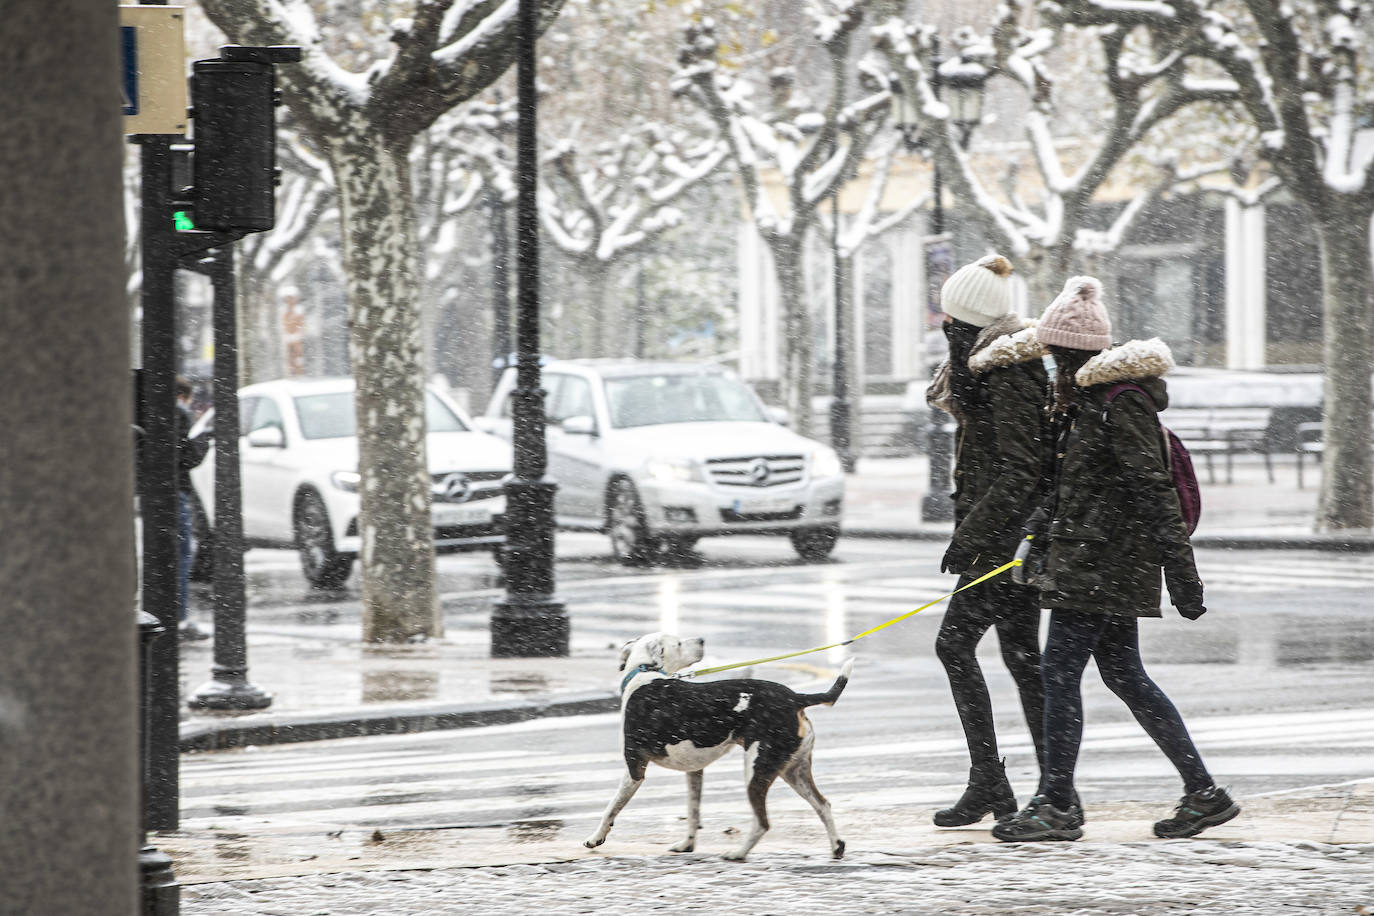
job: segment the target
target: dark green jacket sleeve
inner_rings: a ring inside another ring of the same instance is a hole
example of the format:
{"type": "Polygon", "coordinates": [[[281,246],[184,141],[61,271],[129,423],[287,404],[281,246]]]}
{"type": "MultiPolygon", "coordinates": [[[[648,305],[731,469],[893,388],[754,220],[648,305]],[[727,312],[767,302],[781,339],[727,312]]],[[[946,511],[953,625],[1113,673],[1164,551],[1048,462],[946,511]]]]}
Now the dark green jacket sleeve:
{"type": "Polygon", "coordinates": [[[1028,373],[1015,367],[991,371],[987,380],[998,452],[998,473],[985,493],[972,507],[953,535],[953,544],[984,561],[995,558],[1000,562],[1011,559],[1010,555],[1000,556],[1019,532],[1034,504],[1042,463],[1041,412],[1043,408],[1043,394],[1035,379],[1028,373]]]}
{"type": "Polygon", "coordinates": [[[1134,513],[1161,550],[1161,561],[1167,577],[1197,579],[1194,555],[1183,521],[1178,496],[1164,458],[1163,433],[1156,413],[1141,394],[1128,391],[1118,396],[1108,408],[1106,425],[1113,452],[1123,472],[1124,482],[1133,495],[1134,513]]]}

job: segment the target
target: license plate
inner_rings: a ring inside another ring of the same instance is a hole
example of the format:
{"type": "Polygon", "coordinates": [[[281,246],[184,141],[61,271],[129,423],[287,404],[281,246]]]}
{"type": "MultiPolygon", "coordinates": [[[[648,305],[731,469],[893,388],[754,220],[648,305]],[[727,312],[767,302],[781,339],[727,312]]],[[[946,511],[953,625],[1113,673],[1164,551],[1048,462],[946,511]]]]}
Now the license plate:
{"type": "Polygon", "coordinates": [[[733,509],[737,514],[755,514],[785,512],[790,511],[796,508],[796,499],[787,497],[740,499],[734,501],[733,509]]]}
{"type": "Polygon", "coordinates": [[[483,507],[449,506],[437,505],[433,507],[432,516],[435,524],[442,525],[459,525],[489,523],[491,518],[491,512],[483,507]]]}

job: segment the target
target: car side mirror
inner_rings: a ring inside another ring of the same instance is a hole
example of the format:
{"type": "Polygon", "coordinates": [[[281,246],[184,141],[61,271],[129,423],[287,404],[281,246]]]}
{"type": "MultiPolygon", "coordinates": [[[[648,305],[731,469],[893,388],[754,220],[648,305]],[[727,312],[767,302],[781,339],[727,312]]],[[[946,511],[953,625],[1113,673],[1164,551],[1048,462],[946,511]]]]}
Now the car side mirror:
{"type": "Polygon", "coordinates": [[[286,443],[284,434],[281,428],[276,426],[268,426],[253,430],[247,435],[247,441],[250,446],[258,448],[284,448],[286,443]]]}
{"type": "Polygon", "coordinates": [[[780,406],[768,406],[766,409],[767,414],[771,420],[779,425],[790,428],[791,418],[789,411],[785,408],[780,406]]]}
{"type": "Polygon", "coordinates": [[[572,435],[583,435],[594,436],[598,435],[595,419],[588,415],[580,415],[566,418],[560,426],[565,433],[572,435]]]}

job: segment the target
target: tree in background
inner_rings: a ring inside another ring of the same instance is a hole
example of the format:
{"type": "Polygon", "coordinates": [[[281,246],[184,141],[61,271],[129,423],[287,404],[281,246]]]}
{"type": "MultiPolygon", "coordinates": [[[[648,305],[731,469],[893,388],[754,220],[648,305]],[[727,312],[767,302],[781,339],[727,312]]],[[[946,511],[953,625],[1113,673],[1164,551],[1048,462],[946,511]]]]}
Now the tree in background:
{"type": "Polygon", "coordinates": [[[811,310],[803,291],[803,255],[807,236],[816,223],[820,205],[856,168],[887,114],[887,94],[884,89],[850,103],[850,89],[856,69],[854,39],[864,16],[867,0],[837,3],[818,3],[807,7],[813,36],[827,62],[826,101],[820,106],[798,85],[791,67],[775,67],[768,73],[764,105],[753,97],[760,87],[745,74],[736,75],[721,62],[727,58],[712,18],[702,15],[685,29],[676,88],[702,107],[729,144],[732,160],[753,225],[771,254],[779,292],[783,335],[782,398],[797,431],[807,436],[812,427],[811,406],[816,356],[811,310]],[[777,206],[769,184],[776,177],[782,207],[777,206]]]}
{"type": "MultiPolygon", "coordinates": [[[[417,136],[453,108],[477,95],[506,72],[517,51],[516,0],[461,4],[450,0],[416,0],[412,16],[391,22],[385,50],[376,28],[386,4],[320,2],[331,23],[355,24],[322,33],[313,7],[305,0],[201,0],[208,17],[233,41],[248,45],[301,45],[303,61],[278,71],[286,103],[332,169],[339,198],[350,321],[350,357],[355,377],[361,504],[363,639],[391,643],[441,632],[436,591],[423,405],[424,348],[416,263],[417,233],[409,154],[417,136]]],[[[538,0],[542,27],[546,28],[561,8],[563,0],[538,0]]]]}
{"type": "Polygon", "coordinates": [[[1178,188],[1229,165],[1230,151],[1219,160],[1181,164],[1177,153],[1158,154],[1148,165],[1130,157],[1187,106],[1230,102],[1236,95],[1231,89],[1190,79],[1185,56],[1176,49],[1200,37],[1185,30],[1144,30],[1139,34],[1116,28],[1094,29],[1085,36],[1066,36],[1064,19],[1051,3],[1028,15],[1022,0],[1007,0],[990,32],[981,35],[966,27],[955,34],[956,56],[941,67],[945,77],[955,68],[979,68],[987,78],[1003,77],[1021,93],[1020,118],[1036,171],[1035,191],[1029,191],[1013,172],[1004,191],[974,171],[973,155],[961,146],[949,107],[936,97],[933,29],[892,19],[875,31],[876,42],[889,61],[897,89],[912,99],[920,134],[966,218],[973,221],[989,244],[1014,259],[1028,282],[1031,303],[1048,304],[1065,277],[1081,269],[1086,259],[1117,248],[1146,205],[1166,189],[1178,188]],[[1106,230],[1095,228],[1092,207],[1113,174],[1132,167],[1133,196],[1106,230]],[[1080,135],[1076,147],[1062,148],[1059,141],[1067,131],[1080,135]],[[1095,90],[1103,96],[1093,107],[1095,90]],[[1093,62],[1093,43],[1100,56],[1093,62]]]}
{"type": "Polygon", "coordinates": [[[1139,29],[1191,36],[1174,51],[1177,57],[1210,62],[1224,79],[1213,81],[1234,95],[1260,134],[1262,156],[1287,189],[1306,209],[1316,228],[1321,259],[1324,326],[1324,470],[1316,520],[1318,531],[1374,527],[1374,470],[1371,466],[1371,277],[1371,220],[1374,216],[1374,144],[1368,141],[1369,97],[1374,84],[1374,3],[1369,0],[1227,0],[1172,0],[1128,4],[1072,0],[1062,4],[1063,15],[1076,23],[1125,31],[1139,29]]]}

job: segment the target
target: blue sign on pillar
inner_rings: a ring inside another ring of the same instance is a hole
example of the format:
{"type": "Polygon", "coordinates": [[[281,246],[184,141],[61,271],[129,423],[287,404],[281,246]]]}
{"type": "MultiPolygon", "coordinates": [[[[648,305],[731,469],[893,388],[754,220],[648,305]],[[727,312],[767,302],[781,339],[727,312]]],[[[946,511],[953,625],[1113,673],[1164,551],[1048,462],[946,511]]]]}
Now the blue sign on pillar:
{"type": "Polygon", "coordinates": [[[137,115],[139,111],[137,43],[137,28],[133,26],[121,26],[122,71],[121,78],[122,102],[122,113],[127,116],[137,115]]]}

